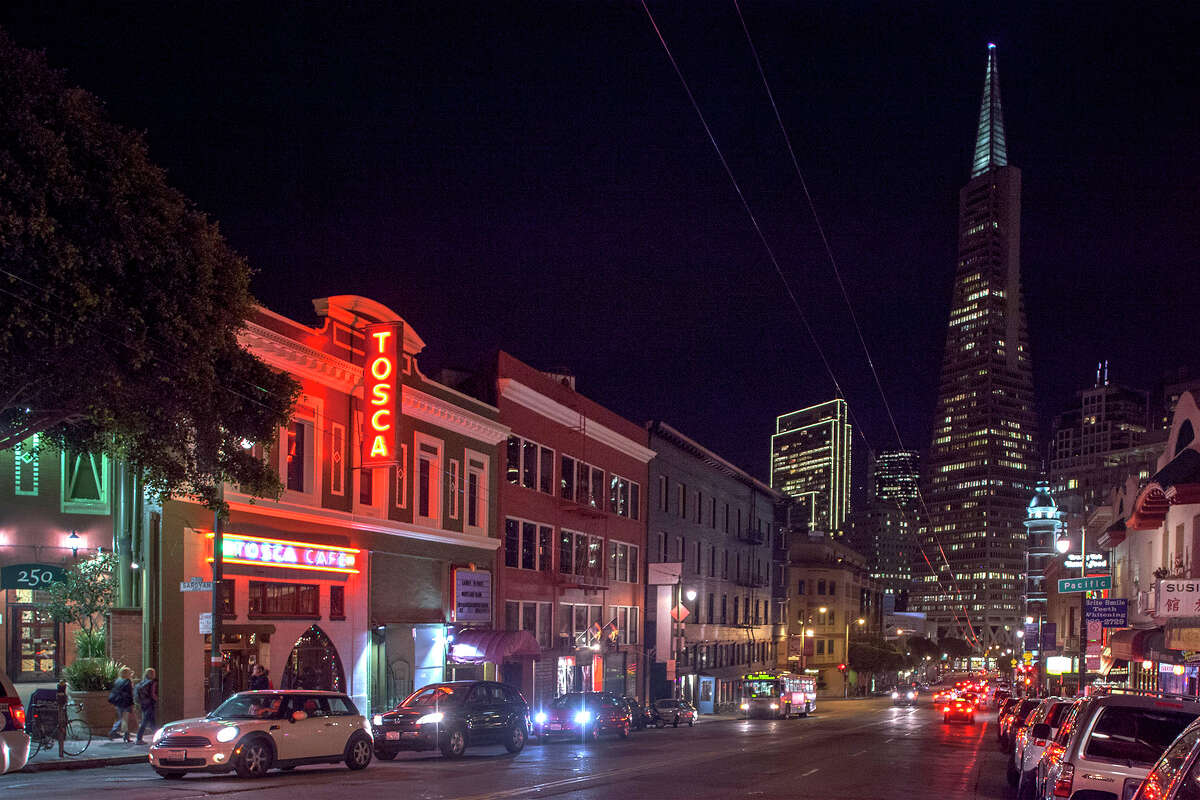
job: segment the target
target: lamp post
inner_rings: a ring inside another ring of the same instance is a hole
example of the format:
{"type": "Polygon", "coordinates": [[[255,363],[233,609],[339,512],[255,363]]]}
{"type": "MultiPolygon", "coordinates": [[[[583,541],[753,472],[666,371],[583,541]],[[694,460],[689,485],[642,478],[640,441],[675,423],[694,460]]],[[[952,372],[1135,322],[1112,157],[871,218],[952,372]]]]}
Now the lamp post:
{"type": "MultiPolygon", "coordinates": [[[[848,618],[845,627],[845,662],[846,668],[843,672],[843,678],[844,690],[843,694],[844,698],[848,697],[849,652],[850,622],[848,618]]],[[[856,620],[857,626],[865,626],[866,620],[861,617],[856,620]]]]}

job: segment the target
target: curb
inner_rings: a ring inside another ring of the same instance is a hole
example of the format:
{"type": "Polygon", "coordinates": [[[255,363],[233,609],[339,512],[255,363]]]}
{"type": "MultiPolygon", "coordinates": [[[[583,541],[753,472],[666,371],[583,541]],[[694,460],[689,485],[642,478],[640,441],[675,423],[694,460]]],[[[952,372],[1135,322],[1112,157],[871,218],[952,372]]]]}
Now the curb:
{"type": "Polygon", "coordinates": [[[99,758],[61,759],[38,763],[27,763],[20,772],[29,773],[64,770],[80,770],[143,763],[148,763],[148,758],[145,754],[133,756],[123,756],[99,758]]]}

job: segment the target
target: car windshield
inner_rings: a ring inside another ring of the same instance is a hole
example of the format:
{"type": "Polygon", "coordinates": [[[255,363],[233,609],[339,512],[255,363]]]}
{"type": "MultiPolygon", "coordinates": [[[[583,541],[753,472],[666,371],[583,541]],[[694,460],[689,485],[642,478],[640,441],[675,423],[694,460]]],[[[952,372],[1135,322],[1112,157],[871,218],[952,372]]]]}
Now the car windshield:
{"type": "Polygon", "coordinates": [[[465,687],[446,685],[435,685],[425,687],[413,693],[401,704],[401,708],[422,708],[455,705],[461,702],[466,693],[465,687]]]}
{"type": "Polygon", "coordinates": [[[1196,714],[1179,711],[1167,711],[1128,707],[1111,706],[1103,709],[1091,732],[1085,752],[1085,758],[1123,763],[1153,764],[1184,729],[1196,718],[1196,714]]]}
{"type": "Polygon", "coordinates": [[[207,719],[245,719],[280,718],[285,712],[283,695],[237,694],[228,699],[207,715],[207,719]]]}
{"type": "Polygon", "coordinates": [[[680,704],[678,700],[668,699],[656,701],[656,706],[662,708],[677,708],[680,704]]]}
{"type": "Polygon", "coordinates": [[[554,700],[552,704],[552,708],[570,708],[595,707],[600,705],[604,702],[601,695],[590,693],[570,693],[559,697],[554,700]]]}

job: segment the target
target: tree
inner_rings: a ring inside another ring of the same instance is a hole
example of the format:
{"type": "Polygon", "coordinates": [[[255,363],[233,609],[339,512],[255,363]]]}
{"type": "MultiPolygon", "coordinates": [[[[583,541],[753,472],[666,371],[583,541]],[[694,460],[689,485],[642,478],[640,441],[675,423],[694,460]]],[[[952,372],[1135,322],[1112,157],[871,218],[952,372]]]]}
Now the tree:
{"type": "Polygon", "coordinates": [[[947,652],[941,649],[936,643],[926,637],[918,636],[912,636],[908,638],[906,643],[908,651],[918,660],[922,659],[926,656],[936,659],[940,658],[941,652],[947,652]]]}
{"type": "Polygon", "coordinates": [[[220,505],[218,486],[228,479],[255,496],[279,495],[277,472],[241,446],[245,441],[270,442],[288,419],[299,389],[289,375],[272,370],[239,345],[237,337],[253,307],[248,264],[227,245],[215,225],[166,182],[164,172],[150,161],[143,138],[109,121],[96,97],[70,85],[39,54],[19,48],[0,30],[0,303],[0,449],[11,448],[39,432],[39,441],[72,452],[105,452],[140,468],[152,494],[195,496],[213,508],[220,505]]]}
{"type": "MultiPolygon", "coordinates": [[[[90,558],[76,562],[64,571],[62,580],[51,583],[47,591],[50,597],[45,607],[57,622],[76,624],[84,635],[85,640],[97,637],[103,629],[107,615],[114,605],[118,588],[118,581],[116,575],[117,557],[109,551],[90,558]]],[[[96,655],[81,651],[81,655],[96,655]]]]}
{"type": "Polygon", "coordinates": [[[952,637],[945,637],[938,641],[938,646],[941,652],[947,654],[951,659],[968,657],[972,654],[973,650],[970,644],[964,640],[952,637]]]}

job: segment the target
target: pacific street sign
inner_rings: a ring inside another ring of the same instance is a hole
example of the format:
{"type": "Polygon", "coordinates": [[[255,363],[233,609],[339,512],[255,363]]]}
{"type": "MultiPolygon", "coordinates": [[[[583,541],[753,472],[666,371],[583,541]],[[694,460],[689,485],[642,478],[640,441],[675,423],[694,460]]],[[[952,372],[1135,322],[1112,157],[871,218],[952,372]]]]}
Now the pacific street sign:
{"type": "Polygon", "coordinates": [[[1097,576],[1093,577],[1058,579],[1058,593],[1081,592],[1111,589],[1112,585],[1112,576],[1097,576]]]}

